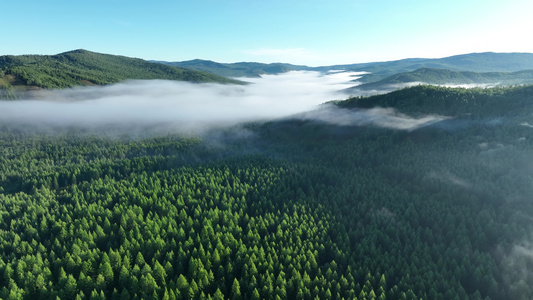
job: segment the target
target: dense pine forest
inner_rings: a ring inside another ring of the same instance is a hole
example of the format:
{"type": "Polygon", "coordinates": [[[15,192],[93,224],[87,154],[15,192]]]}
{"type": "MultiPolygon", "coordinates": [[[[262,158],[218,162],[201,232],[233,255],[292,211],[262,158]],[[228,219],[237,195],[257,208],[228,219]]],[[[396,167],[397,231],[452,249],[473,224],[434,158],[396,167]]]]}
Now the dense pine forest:
{"type": "Polygon", "coordinates": [[[11,99],[16,98],[16,91],[45,88],[52,89],[80,86],[103,85],[115,83],[130,79],[162,79],[186,81],[198,83],[203,82],[230,83],[239,83],[238,81],[209,73],[149,62],[141,59],[93,52],[81,49],[53,55],[22,55],[16,56],[10,55],[0,56],[0,99],[11,99]]]}
{"type": "Polygon", "coordinates": [[[0,124],[0,298],[5,299],[480,299],[533,299],[533,263],[533,162],[533,86],[485,89],[459,89],[419,86],[379,96],[354,98],[329,104],[349,114],[379,107],[392,110],[399,118],[419,118],[429,115],[446,116],[441,121],[410,129],[396,129],[375,123],[336,124],[304,117],[240,125],[237,132],[247,131],[247,135],[238,135],[231,129],[190,138],[171,134],[141,138],[111,137],[64,127],[47,130],[14,124],[0,124]]]}

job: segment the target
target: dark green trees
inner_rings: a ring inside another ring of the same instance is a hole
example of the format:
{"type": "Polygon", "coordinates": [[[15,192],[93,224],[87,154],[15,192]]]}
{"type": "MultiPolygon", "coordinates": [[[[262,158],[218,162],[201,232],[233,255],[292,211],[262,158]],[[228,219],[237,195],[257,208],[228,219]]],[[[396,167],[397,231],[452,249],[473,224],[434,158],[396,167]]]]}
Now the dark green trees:
{"type": "MultiPolygon", "coordinates": [[[[54,135],[36,134],[3,124],[0,129],[0,298],[7,299],[235,299],[438,299],[469,298],[510,299],[531,298],[531,278],[522,276],[529,266],[530,237],[533,187],[530,174],[533,131],[522,124],[530,117],[526,93],[517,88],[508,90],[514,97],[506,98],[507,91],[482,91],[452,91],[480,103],[500,105],[505,102],[507,121],[495,127],[482,122],[500,112],[490,106],[479,110],[480,118],[465,114],[471,125],[453,131],[436,127],[408,132],[371,127],[333,126],[306,121],[271,122],[253,128],[258,139],[237,140],[219,149],[198,140],[169,136],[135,140],[107,138],[60,132],[54,135]],[[512,111],[512,106],[526,112],[521,115],[512,111]]],[[[446,99],[445,90],[430,88],[422,91],[436,99],[446,99]]],[[[384,102],[404,103],[404,99],[374,98],[384,102]]],[[[439,103],[428,103],[444,109],[439,103]]]]}

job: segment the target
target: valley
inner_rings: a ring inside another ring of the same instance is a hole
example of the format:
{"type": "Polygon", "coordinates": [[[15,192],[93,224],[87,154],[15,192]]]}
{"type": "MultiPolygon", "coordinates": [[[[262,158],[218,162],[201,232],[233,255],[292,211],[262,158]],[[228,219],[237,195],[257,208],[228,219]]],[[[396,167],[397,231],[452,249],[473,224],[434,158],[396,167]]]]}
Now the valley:
{"type": "MultiPolygon", "coordinates": [[[[53,96],[31,101],[17,97],[0,101],[0,200],[0,297],[4,299],[451,299],[528,299],[532,298],[533,209],[533,128],[533,86],[525,84],[484,88],[455,88],[423,84],[377,95],[324,99],[325,104],[295,106],[289,115],[278,112],[293,102],[341,96],[331,85],[329,74],[303,70],[278,74],[252,73],[278,85],[262,85],[260,78],[243,85],[242,81],[168,66],[83,52],[60,55],[56,58],[26,57],[27,63],[16,66],[3,56],[4,90],[36,86],[53,96]],[[196,132],[185,131],[181,128],[204,119],[188,117],[197,114],[217,121],[196,132]],[[243,119],[243,115],[271,106],[275,109],[259,118],[243,119]],[[124,79],[170,79],[154,86],[152,81],[137,81],[130,90],[124,79]],[[88,65],[88,58],[114,60],[116,65],[101,62],[102,70],[88,65]],[[75,58],[78,69],[69,71],[67,57],[75,58]],[[289,94],[264,92],[285,91],[296,84],[302,86],[289,94]],[[54,63],[69,76],[56,75],[54,63]],[[238,107],[246,107],[243,114],[231,114],[238,107]],[[210,88],[217,93],[192,93],[210,88]],[[172,123],[173,117],[186,121],[172,123]],[[28,84],[34,77],[42,80],[28,84]],[[138,66],[139,74],[129,67],[138,66]]],[[[480,66],[468,72],[419,69],[400,75],[435,84],[454,77],[458,82],[520,77],[529,71],[504,70],[485,72],[480,66]]]]}

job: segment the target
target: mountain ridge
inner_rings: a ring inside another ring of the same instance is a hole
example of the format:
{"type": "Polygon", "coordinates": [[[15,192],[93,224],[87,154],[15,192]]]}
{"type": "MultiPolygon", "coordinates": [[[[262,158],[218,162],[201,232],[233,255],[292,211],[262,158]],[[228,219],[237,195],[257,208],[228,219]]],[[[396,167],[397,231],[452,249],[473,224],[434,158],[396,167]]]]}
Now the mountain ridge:
{"type": "Polygon", "coordinates": [[[305,70],[326,72],[333,70],[358,71],[365,71],[371,73],[364,76],[360,81],[367,82],[376,81],[397,73],[413,71],[422,68],[432,68],[449,69],[455,71],[492,72],[512,72],[524,70],[533,69],[533,53],[519,52],[509,52],[505,53],[493,52],[479,52],[477,53],[471,53],[455,55],[441,58],[409,58],[397,60],[334,65],[313,67],[302,65],[295,65],[284,63],[272,63],[268,64],[262,63],[239,62],[235,63],[220,63],[208,60],[197,59],[185,61],[177,61],[173,62],[161,61],[153,61],[160,63],[179,66],[211,72],[221,75],[224,71],[237,69],[241,71],[237,77],[245,76],[247,71],[255,77],[264,74],[277,74],[274,72],[269,72],[264,69],[269,66],[284,66],[288,71],[305,70]],[[211,65],[206,67],[206,62],[211,65]],[[257,68],[256,72],[252,71],[257,68]]]}
{"type": "Polygon", "coordinates": [[[124,56],[99,53],[81,49],[77,49],[53,55],[10,55],[0,56],[0,87],[7,88],[17,87],[22,89],[57,88],[66,88],[75,86],[111,84],[130,79],[162,79],[186,81],[197,83],[204,82],[229,83],[243,83],[235,80],[209,73],[158,64],[138,58],[132,58],[124,56]]]}
{"type": "Polygon", "coordinates": [[[226,77],[240,78],[279,74],[291,71],[314,71],[326,73],[330,71],[368,72],[356,80],[363,84],[354,89],[370,89],[393,83],[420,82],[434,84],[460,84],[479,83],[482,76],[486,78],[480,82],[492,84],[495,79],[511,84],[526,84],[531,82],[532,75],[524,70],[533,70],[533,53],[514,52],[506,53],[487,52],[462,54],[441,58],[408,58],[399,60],[314,67],[284,63],[263,63],[251,62],[219,63],[214,61],[198,59],[179,62],[149,61],[138,58],[93,52],[83,49],[76,49],[53,55],[8,55],[0,56],[0,99],[14,99],[18,91],[46,88],[67,88],[75,86],[102,85],[115,83],[130,79],[156,79],[179,80],[198,83],[203,82],[243,84],[243,82],[226,77]],[[437,77],[452,78],[455,82],[444,82],[437,77]],[[432,70],[442,75],[429,74],[427,70],[432,70]],[[424,70],[426,74],[422,76],[420,70],[424,70]],[[488,74],[491,72],[500,72],[500,74],[488,74]]]}
{"type": "Polygon", "coordinates": [[[512,72],[484,72],[462,71],[455,71],[447,69],[427,68],[422,68],[409,72],[398,73],[377,81],[366,83],[347,89],[348,92],[363,91],[390,91],[413,84],[451,85],[490,85],[488,86],[505,85],[529,84],[533,83],[533,70],[523,70],[512,72]]]}
{"type": "Polygon", "coordinates": [[[220,63],[210,60],[194,59],[192,60],[175,62],[159,61],[152,61],[167,65],[193,69],[200,71],[204,71],[223,76],[232,77],[249,77],[256,78],[266,74],[271,74],[273,75],[283,73],[290,71],[303,70],[307,70],[311,69],[310,67],[285,63],[272,63],[266,64],[264,63],[250,62],[220,63]]]}

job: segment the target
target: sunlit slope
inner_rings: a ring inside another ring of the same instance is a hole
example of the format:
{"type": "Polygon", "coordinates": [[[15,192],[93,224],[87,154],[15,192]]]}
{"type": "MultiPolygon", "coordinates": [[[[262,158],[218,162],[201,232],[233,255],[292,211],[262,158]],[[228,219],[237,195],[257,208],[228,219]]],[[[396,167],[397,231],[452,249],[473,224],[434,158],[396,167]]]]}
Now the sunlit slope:
{"type": "Polygon", "coordinates": [[[115,83],[129,79],[163,79],[199,82],[237,83],[237,81],[212,74],[154,63],[140,59],[92,52],[84,50],[77,50],[50,56],[42,55],[0,56],[0,84],[5,87],[14,86],[45,88],[64,88],[82,85],[101,85],[115,83]]]}
{"type": "Polygon", "coordinates": [[[355,97],[342,101],[337,102],[337,105],[344,108],[363,108],[386,107],[393,108],[405,113],[426,114],[437,114],[457,117],[462,116],[477,117],[498,116],[516,117],[518,116],[527,115],[529,110],[533,107],[533,103],[531,95],[533,95],[533,85],[510,87],[480,88],[452,88],[423,85],[412,87],[399,90],[386,94],[367,97],[355,97]]]}

